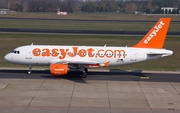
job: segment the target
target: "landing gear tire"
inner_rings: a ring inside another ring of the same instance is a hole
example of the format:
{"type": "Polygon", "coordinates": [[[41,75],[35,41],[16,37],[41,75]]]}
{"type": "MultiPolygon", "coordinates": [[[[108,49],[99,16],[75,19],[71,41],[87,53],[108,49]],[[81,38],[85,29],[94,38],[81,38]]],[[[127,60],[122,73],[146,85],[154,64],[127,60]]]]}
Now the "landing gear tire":
{"type": "Polygon", "coordinates": [[[32,65],[29,65],[29,71],[26,73],[29,75],[32,73],[31,68],[32,70],[32,65]]]}
{"type": "Polygon", "coordinates": [[[87,73],[85,72],[84,72],[79,76],[82,78],[86,78],[87,77],[87,73]]]}
{"type": "Polygon", "coordinates": [[[31,73],[31,71],[27,71],[29,72],[26,74],[30,75],[31,73]]]}

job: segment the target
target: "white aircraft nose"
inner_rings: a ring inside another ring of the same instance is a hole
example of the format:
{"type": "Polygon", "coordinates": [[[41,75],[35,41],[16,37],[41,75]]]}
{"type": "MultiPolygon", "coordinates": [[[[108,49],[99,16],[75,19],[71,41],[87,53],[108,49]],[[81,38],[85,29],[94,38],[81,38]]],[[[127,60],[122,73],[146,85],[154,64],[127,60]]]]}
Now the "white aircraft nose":
{"type": "Polygon", "coordinates": [[[4,59],[9,62],[11,62],[13,59],[10,54],[8,54],[4,56],[4,59]]]}

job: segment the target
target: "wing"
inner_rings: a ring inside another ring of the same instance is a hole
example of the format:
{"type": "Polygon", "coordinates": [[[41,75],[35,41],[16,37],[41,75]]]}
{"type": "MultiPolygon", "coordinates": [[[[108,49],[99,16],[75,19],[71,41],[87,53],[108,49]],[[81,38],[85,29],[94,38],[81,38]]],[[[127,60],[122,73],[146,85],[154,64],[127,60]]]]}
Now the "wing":
{"type": "Polygon", "coordinates": [[[83,65],[87,67],[108,67],[110,61],[103,63],[95,61],[80,60],[76,60],[66,59],[62,60],[58,59],[53,59],[48,62],[51,64],[72,64],[83,65]]]}

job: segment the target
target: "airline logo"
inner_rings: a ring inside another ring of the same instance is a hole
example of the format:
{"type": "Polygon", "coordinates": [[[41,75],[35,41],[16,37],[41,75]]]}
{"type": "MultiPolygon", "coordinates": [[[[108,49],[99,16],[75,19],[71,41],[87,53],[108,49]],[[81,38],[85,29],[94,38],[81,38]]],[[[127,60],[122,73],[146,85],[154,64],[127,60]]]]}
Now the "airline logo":
{"type": "Polygon", "coordinates": [[[156,35],[157,37],[157,35],[160,30],[161,28],[162,30],[162,27],[166,24],[162,21],[160,21],[160,23],[154,27],[154,28],[147,38],[144,40],[144,44],[148,44],[156,35]]]}
{"type": "Polygon", "coordinates": [[[32,52],[34,56],[39,57],[37,56],[48,57],[59,57],[59,59],[65,59],[67,57],[74,57],[78,56],[80,57],[84,57],[95,58],[93,57],[102,58],[114,58],[112,57],[117,58],[115,57],[119,58],[123,57],[124,59],[126,56],[126,54],[125,50],[114,50],[108,49],[106,50],[102,49],[96,50],[96,51],[95,53],[95,49],[91,48],[83,49],[79,49],[79,47],[73,47],[70,49],[65,49],[59,48],[61,49],[55,48],[51,49],[45,48],[37,48],[33,49],[33,51],[32,52]]]}
{"type": "Polygon", "coordinates": [[[60,68],[56,68],[53,70],[58,71],[64,71],[66,69],[60,68]]]}

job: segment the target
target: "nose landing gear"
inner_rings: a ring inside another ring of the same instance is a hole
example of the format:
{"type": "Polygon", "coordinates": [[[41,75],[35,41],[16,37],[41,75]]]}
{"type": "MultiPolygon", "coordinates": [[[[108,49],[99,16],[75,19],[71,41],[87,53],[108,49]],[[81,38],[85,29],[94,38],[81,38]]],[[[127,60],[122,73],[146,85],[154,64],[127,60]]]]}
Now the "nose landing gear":
{"type": "Polygon", "coordinates": [[[32,72],[31,68],[32,70],[32,65],[29,65],[29,71],[27,73],[29,76],[32,72]]]}

